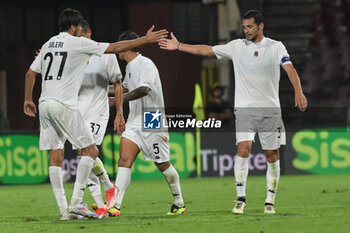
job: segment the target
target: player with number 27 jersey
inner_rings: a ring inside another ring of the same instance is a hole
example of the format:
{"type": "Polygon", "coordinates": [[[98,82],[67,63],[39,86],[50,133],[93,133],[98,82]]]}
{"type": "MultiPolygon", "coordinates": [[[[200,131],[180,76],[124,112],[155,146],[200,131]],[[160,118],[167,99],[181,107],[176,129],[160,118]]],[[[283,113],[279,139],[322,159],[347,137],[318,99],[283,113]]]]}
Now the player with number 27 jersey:
{"type": "Polygon", "coordinates": [[[108,43],[98,43],[83,37],[75,37],[65,32],[62,32],[58,35],[53,37],[41,47],[41,51],[30,67],[34,71],[38,73],[42,73],[43,82],[42,83],[42,91],[39,102],[43,101],[45,99],[54,99],[73,109],[77,109],[77,98],[84,76],[85,71],[89,58],[93,55],[101,56],[109,45],[108,43]]]}
{"type": "Polygon", "coordinates": [[[30,68],[37,73],[42,73],[42,91],[39,103],[41,129],[40,136],[40,147],[42,150],[53,149],[60,149],[64,147],[64,143],[67,137],[76,149],[84,148],[94,143],[94,139],[86,126],[78,119],[82,119],[81,115],[78,110],[78,93],[81,87],[89,58],[93,55],[101,56],[109,45],[108,43],[98,43],[83,37],[76,37],[62,31],[59,35],[53,37],[43,45],[39,54],[34,61],[30,68]],[[53,124],[49,119],[52,114],[48,109],[54,109],[63,108],[52,101],[56,101],[63,105],[66,109],[56,113],[61,116],[55,116],[64,122],[58,121],[53,124]],[[57,127],[62,128],[67,128],[71,133],[63,135],[59,135],[55,133],[57,127]],[[85,135],[78,138],[72,135],[85,135]],[[68,129],[73,125],[75,125],[73,129],[68,129]]]}

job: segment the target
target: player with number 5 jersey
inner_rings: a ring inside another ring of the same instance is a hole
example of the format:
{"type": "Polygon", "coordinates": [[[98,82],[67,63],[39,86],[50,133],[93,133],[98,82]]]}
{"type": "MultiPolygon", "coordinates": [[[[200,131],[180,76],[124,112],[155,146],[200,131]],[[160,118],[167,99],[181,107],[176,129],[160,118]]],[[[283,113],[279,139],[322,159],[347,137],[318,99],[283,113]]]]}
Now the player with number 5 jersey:
{"type": "MultiPolygon", "coordinates": [[[[125,131],[122,135],[120,146],[120,157],[118,163],[118,171],[115,183],[119,189],[117,197],[116,208],[120,209],[124,195],[130,185],[131,177],[131,168],[139,152],[142,151],[145,159],[152,161],[163,174],[169,185],[174,201],[167,215],[180,215],[186,213],[187,210],[184,204],[181,191],[179,176],[176,170],[170,163],[170,155],[169,138],[167,128],[162,127],[155,129],[144,130],[143,120],[143,116],[146,111],[152,114],[151,119],[159,121],[165,116],[164,111],[164,104],[162,88],[158,70],[154,63],[149,58],[142,56],[139,52],[139,48],[135,48],[118,54],[119,58],[127,62],[126,73],[123,84],[125,90],[124,101],[128,101],[130,109],[125,131]]],[[[119,41],[132,40],[137,39],[138,35],[133,32],[127,31],[119,36],[119,41]]]]}

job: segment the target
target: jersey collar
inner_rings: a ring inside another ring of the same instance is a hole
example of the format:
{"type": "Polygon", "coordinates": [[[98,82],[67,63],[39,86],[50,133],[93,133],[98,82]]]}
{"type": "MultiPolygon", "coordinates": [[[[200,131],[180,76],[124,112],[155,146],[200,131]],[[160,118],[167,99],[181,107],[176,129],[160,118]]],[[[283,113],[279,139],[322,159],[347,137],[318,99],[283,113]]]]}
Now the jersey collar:
{"type": "Polygon", "coordinates": [[[248,45],[253,45],[257,47],[259,47],[265,45],[267,41],[265,36],[264,38],[263,36],[263,39],[259,42],[254,43],[254,42],[247,40],[248,44],[247,42],[248,45]]]}
{"type": "Polygon", "coordinates": [[[140,54],[136,56],[133,60],[128,63],[129,67],[130,66],[135,63],[136,63],[136,61],[140,59],[142,56],[141,54],[140,54]]]}
{"type": "Polygon", "coordinates": [[[60,32],[59,35],[62,36],[73,36],[71,35],[67,32],[60,32]]]}

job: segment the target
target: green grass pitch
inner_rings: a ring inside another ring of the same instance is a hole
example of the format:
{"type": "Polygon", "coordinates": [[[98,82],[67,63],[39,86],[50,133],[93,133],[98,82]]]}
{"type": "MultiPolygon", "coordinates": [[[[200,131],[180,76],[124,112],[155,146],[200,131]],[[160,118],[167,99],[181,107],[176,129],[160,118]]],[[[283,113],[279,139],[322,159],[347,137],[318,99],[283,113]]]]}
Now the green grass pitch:
{"type": "MultiPolygon", "coordinates": [[[[248,177],[247,206],[245,214],[241,216],[233,215],[231,211],[233,207],[234,191],[233,178],[217,178],[185,179],[181,180],[183,195],[189,212],[182,216],[168,216],[164,215],[169,211],[172,198],[165,180],[141,181],[132,181],[124,199],[121,217],[98,220],[85,220],[59,221],[59,214],[50,184],[17,186],[0,186],[1,209],[0,214],[0,232],[37,232],[63,233],[80,232],[96,233],[101,232],[150,232],[154,233],[163,232],[212,232],[216,233],[227,232],[279,232],[321,232],[343,233],[350,232],[350,175],[309,175],[305,176],[281,176],[276,203],[277,215],[263,215],[264,202],[266,193],[265,189],[266,177],[248,177]]],[[[65,184],[67,198],[71,197],[73,184],[65,184]]],[[[89,205],[93,202],[90,193],[86,190],[84,199],[89,205]]]]}

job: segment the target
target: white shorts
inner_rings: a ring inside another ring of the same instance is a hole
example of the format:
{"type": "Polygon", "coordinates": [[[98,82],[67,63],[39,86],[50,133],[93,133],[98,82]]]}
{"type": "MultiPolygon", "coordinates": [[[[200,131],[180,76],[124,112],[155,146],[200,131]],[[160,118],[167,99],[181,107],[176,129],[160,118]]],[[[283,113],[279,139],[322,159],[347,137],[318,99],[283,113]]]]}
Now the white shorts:
{"type": "Polygon", "coordinates": [[[50,99],[46,99],[39,103],[39,116],[41,127],[39,145],[40,143],[40,150],[48,150],[63,149],[66,140],[68,139],[72,145],[73,145],[77,148],[82,149],[87,147],[95,143],[91,133],[87,127],[83,118],[78,110],[74,110],[69,108],[65,105],[55,100],[50,99]]]}
{"type": "MultiPolygon", "coordinates": [[[[108,122],[108,119],[103,119],[97,120],[97,118],[93,119],[92,118],[90,119],[85,119],[85,123],[87,127],[92,135],[95,141],[96,145],[101,145],[105,134],[108,122]]],[[[74,145],[72,146],[73,150],[75,150],[77,149],[74,145]]]]}
{"type": "Polygon", "coordinates": [[[146,132],[142,132],[141,129],[131,129],[127,127],[125,131],[123,132],[122,136],[130,140],[136,144],[140,149],[143,153],[145,160],[149,160],[158,163],[168,162],[170,158],[169,136],[167,132],[156,132],[152,133],[146,132]]]}
{"type": "Polygon", "coordinates": [[[108,122],[108,119],[104,119],[97,120],[96,118],[94,119],[87,119],[85,120],[88,127],[90,129],[94,139],[95,139],[96,145],[101,145],[102,141],[103,141],[107,126],[108,122]]]}
{"type": "Polygon", "coordinates": [[[280,146],[286,144],[286,135],[284,125],[281,117],[266,117],[251,115],[240,114],[236,114],[236,143],[244,141],[254,141],[255,135],[258,132],[259,139],[263,150],[274,150],[280,148],[280,146]]]}

